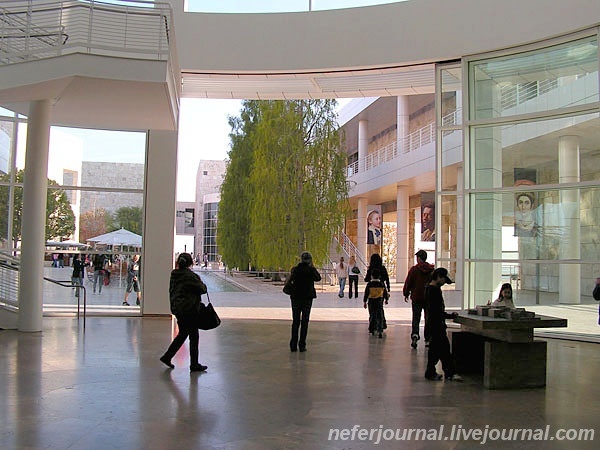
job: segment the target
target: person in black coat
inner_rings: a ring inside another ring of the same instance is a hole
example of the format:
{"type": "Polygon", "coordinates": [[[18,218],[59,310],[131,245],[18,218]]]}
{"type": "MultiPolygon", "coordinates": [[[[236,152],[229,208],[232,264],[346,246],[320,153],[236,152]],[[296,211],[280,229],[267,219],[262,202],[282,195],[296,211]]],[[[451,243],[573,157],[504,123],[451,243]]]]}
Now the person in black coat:
{"type": "Polygon", "coordinates": [[[170,307],[172,314],[176,316],[178,327],[178,333],[160,360],[169,368],[173,369],[172,359],[189,336],[190,372],[207,371],[207,366],[198,363],[199,354],[198,346],[199,340],[199,333],[197,323],[198,313],[201,301],[201,295],[207,292],[206,286],[202,281],[199,275],[192,271],[193,260],[191,255],[187,253],[181,253],[177,260],[175,269],[171,272],[169,289],[170,299],[170,307]]]}
{"type": "Polygon", "coordinates": [[[433,271],[431,280],[425,287],[426,320],[430,336],[430,343],[428,351],[428,355],[427,368],[425,374],[425,378],[429,380],[441,380],[443,376],[436,372],[436,365],[438,361],[442,360],[442,367],[446,380],[462,381],[462,377],[455,373],[454,365],[450,351],[450,344],[447,336],[445,319],[457,317],[457,313],[446,313],[444,301],[441,288],[444,284],[449,284],[454,282],[448,277],[448,271],[444,268],[438,268],[433,271]]]}
{"type": "Polygon", "coordinates": [[[293,353],[299,349],[302,352],[306,351],[306,342],[308,326],[313,299],[317,297],[314,283],[321,280],[321,276],[313,264],[312,255],[308,252],[301,253],[301,262],[296,266],[291,269],[291,273],[287,280],[283,291],[290,294],[292,313],[292,323],[290,345],[290,349],[293,353]]]}

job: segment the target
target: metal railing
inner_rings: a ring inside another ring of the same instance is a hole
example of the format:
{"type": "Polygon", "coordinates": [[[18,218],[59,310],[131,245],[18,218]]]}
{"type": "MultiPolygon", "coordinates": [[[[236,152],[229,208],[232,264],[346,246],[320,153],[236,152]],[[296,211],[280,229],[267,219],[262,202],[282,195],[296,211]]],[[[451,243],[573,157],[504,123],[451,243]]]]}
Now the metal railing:
{"type": "Polygon", "coordinates": [[[18,296],[20,277],[19,266],[11,257],[2,253],[0,263],[0,305],[12,309],[18,309],[18,296]]]}
{"type": "Polygon", "coordinates": [[[129,58],[160,60],[167,60],[175,55],[173,37],[170,31],[172,27],[172,12],[169,4],[144,1],[121,1],[118,5],[90,0],[37,1],[33,2],[26,0],[7,0],[0,3],[0,64],[10,64],[74,53],[81,53],[129,58]]]}
{"type": "Polygon", "coordinates": [[[80,307],[81,291],[83,291],[83,327],[85,331],[86,322],[87,300],[87,295],[85,286],[81,285],[76,285],[70,280],[56,280],[46,277],[43,278],[43,279],[54,284],[64,287],[69,288],[74,288],[78,290],[77,301],[77,318],[80,319],[80,307]]]}
{"type": "MultiPolygon", "coordinates": [[[[398,148],[398,140],[384,146],[369,154],[360,160],[358,160],[347,166],[346,173],[348,178],[360,172],[365,172],[395,159],[401,155],[417,150],[428,144],[435,142],[436,128],[435,121],[421,128],[400,139],[400,148],[398,148]]],[[[450,126],[455,125],[461,122],[462,109],[459,109],[447,115],[442,118],[442,126],[450,126]]]]}
{"type": "MultiPolygon", "coordinates": [[[[18,310],[19,306],[18,298],[20,282],[20,259],[5,252],[0,251],[0,306],[14,310],[18,310]]],[[[85,330],[87,306],[87,294],[85,286],[73,284],[72,280],[55,280],[47,277],[43,277],[44,280],[63,287],[70,288],[74,288],[78,290],[77,301],[77,318],[79,319],[81,315],[81,293],[83,290],[83,327],[85,330]]]]}
{"type": "Polygon", "coordinates": [[[354,255],[356,260],[357,264],[361,270],[361,273],[365,274],[368,266],[367,262],[362,254],[349,237],[341,230],[338,235],[334,238],[338,243],[344,251],[348,257],[354,255]]]}

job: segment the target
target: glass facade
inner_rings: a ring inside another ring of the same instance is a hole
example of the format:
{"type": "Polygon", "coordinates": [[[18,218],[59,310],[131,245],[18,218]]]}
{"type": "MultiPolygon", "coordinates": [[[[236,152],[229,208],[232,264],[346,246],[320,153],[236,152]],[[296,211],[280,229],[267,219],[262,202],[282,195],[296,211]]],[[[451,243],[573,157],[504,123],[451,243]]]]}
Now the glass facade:
{"type": "Polygon", "coordinates": [[[218,209],[218,203],[204,203],[203,220],[203,253],[208,254],[209,260],[212,262],[219,261],[219,257],[217,245],[217,231],[218,209]]]}
{"type": "MultiPolygon", "coordinates": [[[[74,130],[58,127],[51,127],[48,169],[48,199],[46,225],[46,249],[44,273],[46,277],[57,280],[71,280],[73,255],[77,253],[91,260],[96,253],[105,255],[108,262],[106,270],[112,272],[110,283],[104,285],[101,297],[88,296],[88,306],[121,306],[126,282],[127,259],[134,254],[140,254],[143,229],[145,161],[145,133],[133,133],[92,130],[74,130]],[[140,245],[131,245],[118,237],[94,245],[89,239],[122,228],[139,236],[140,245]]],[[[0,112],[0,249],[6,254],[20,255],[21,217],[27,119],[2,108],[0,112]]],[[[76,302],[74,295],[65,295],[66,289],[44,282],[43,305],[75,306],[76,302]]],[[[90,295],[93,288],[93,278],[87,270],[84,283],[90,295]]]]}
{"type": "MultiPolygon", "coordinates": [[[[465,186],[466,264],[468,285],[466,306],[484,304],[495,296],[502,282],[511,282],[519,305],[592,302],[591,293],[600,268],[597,262],[600,238],[600,129],[598,36],[594,34],[583,38],[513,54],[466,60],[465,71],[468,75],[467,158],[468,168],[464,173],[465,186]]],[[[442,188],[450,186],[449,177],[442,174],[442,188]]]]}
{"type": "Polygon", "coordinates": [[[462,69],[459,63],[439,65],[436,71],[436,116],[437,130],[436,143],[440,157],[437,160],[436,171],[439,175],[437,179],[437,194],[436,204],[442,206],[437,208],[438,212],[436,258],[436,265],[446,267],[456,282],[456,289],[462,289],[462,265],[457,263],[462,256],[463,238],[463,232],[459,218],[462,206],[462,198],[458,195],[463,185],[463,137],[462,84],[462,69]]]}

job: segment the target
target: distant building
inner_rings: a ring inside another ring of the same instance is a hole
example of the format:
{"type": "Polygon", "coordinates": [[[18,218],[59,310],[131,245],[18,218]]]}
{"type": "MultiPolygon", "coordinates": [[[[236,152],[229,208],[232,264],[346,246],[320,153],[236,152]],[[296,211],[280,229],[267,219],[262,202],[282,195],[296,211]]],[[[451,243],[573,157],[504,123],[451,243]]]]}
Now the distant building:
{"type": "Polygon", "coordinates": [[[209,254],[209,261],[217,261],[219,253],[216,243],[216,232],[218,212],[218,204],[220,200],[220,190],[227,167],[227,161],[205,160],[199,162],[196,180],[196,200],[197,222],[195,239],[194,244],[196,253],[209,254]]]}

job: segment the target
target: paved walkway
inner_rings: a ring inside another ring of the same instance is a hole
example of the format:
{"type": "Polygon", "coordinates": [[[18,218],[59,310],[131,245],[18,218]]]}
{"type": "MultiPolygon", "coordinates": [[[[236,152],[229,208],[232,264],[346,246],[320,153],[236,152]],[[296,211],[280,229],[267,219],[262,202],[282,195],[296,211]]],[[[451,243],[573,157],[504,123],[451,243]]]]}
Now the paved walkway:
{"type": "MultiPolygon", "coordinates": [[[[283,283],[245,274],[227,274],[221,271],[205,271],[197,269],[198,274],[205,279],[209,288],[210,297],[222,318],[249,319],[266,319],[291,320],[289,297],[281,292],[283,283]],[[225,282],[232,283],[239,288],[239,292],[216,292],[224,286],[225,282]]],[[[600,341],[600,327],[598,323],[598,304],[559,305],[526,305],[526,309],[544,315],[568,319],[568,328],[548,329],[536,333],[542,336],[550,332],[562,337],[567,332],[569,338],[600,341]]],[[[337,321],[366,322],[369,314],[363,307],[362,299],[365,283],[359,283],[359,298],[348,299],[347,294],[347,286],[344,299],[337,298],[338,286],[322,282],[317,285],[317,297],[312,306],[311,321],[337,321]]],[[[129,300],[130,306],[122,306],[125,287],[125,279],[114,275],[109,286],[103,286],[102,293],[93,294],[93,284],[87,277],[84,284],[87,290],[88,314],[102,314],[127,316],[140,314],[140,308],[135,305],[135,294],[130,294],[129,300]]],[[[71,289],[47,284],[44,291],[45,312],[54,314],[65,313],[72,311],[77,302],[71,289]]],[[[401,283],[391,283],[391,299],[385,309],[387,320],[402,326],[410,326],[412,314],[410,304],[404,302],[401,283]]],[[[460,309],[462,302],[461,294],[446,286],[444,293],[447,309],[460,309]]],[[[71,268],[46,268],[46,276],[55,279],[66,280],[70,279],[71,268]]]]}

